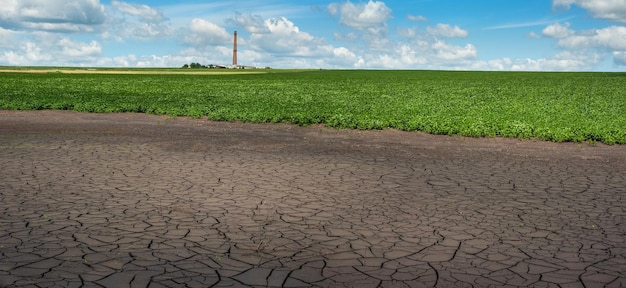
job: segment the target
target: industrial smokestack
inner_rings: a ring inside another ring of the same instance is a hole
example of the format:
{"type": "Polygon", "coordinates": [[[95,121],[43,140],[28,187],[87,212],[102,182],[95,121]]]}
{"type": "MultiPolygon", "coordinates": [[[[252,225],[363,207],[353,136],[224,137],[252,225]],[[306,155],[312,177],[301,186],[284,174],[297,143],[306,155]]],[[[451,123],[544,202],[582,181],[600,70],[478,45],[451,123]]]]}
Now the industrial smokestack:
{"type": "Polygon", "coordinates": [[[237,31],[234,32],[234,37],[233,54],[233,60],[232,64],[233,66],[237,66],[237,31]]]}

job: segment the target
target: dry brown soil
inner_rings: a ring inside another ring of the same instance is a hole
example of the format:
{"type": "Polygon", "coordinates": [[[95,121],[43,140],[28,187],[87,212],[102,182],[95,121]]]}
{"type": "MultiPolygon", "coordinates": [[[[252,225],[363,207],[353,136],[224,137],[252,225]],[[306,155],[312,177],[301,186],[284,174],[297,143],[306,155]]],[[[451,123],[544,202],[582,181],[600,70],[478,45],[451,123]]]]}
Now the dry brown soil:
{"type": "Polygon", "coordinates": [[[280,124],[247,124],[139,114],[90,114],[62,111],[0,111],[0,287],[78,286],[101,287],[218,287],[229,286],[290,287],[520,287],[626,287],[626,147],[494,138],[482,139],[429,135],[415,132],[338,130],[319,126],[303,127],[280,124]]]}

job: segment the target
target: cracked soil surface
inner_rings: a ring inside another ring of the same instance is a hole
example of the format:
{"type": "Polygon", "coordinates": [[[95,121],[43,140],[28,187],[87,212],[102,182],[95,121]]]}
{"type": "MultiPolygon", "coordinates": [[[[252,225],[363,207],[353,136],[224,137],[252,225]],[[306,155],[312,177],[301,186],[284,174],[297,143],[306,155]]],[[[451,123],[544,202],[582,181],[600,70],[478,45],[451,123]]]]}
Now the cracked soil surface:
{"type": "Polygon", "coordinates": [[[335,130],[318,126],[306,127],[234,123],[138,114],[90,114],[62,111],[0,111],[0,287],[223,287],[228,286],[301,287],[626,287],[626,147],[507,139],[473,139],[388,130],[380,131],[335,130]]]}

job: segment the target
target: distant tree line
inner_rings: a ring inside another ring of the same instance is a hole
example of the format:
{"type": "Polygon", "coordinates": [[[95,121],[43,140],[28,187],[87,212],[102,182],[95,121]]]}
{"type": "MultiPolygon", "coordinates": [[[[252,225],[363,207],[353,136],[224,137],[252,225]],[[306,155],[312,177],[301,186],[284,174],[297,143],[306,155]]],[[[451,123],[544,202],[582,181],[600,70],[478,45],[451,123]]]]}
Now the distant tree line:
{"type": "Polygon", "coordinates": [[[185,64],[181,67],[184,68],[195,68],[193,69],[202,68],[214,68],[215,66],[211,64],[207,66],[208,65],[203,65],[199,63],[194,63],[196,62],[189,64],[185,64]]]}

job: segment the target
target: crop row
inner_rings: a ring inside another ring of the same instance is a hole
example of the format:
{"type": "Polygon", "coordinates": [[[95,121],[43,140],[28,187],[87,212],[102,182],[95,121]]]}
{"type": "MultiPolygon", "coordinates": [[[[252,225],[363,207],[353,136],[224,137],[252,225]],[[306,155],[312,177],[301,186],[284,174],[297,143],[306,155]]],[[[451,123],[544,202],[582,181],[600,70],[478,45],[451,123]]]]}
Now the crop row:
{"type": "Polygon", "coordinates": [[[302,125],[321,124],[337,128],[376,129],[394,128],[409,131],[418,130],[430,133],[479,137],[504,137],[531,138],[553,141],[584,141],[626,144],[626,73],[455,72],[445,71],[324,71],[291,71],[253,74],[195,75],[158,74],[74,74],[52,73],[46,74],[0,73],[0,109],[60,109],[90,112],[137,112],[178,116],[205,117],[211,120],[257,122],[282,122],[302,125]]]}

